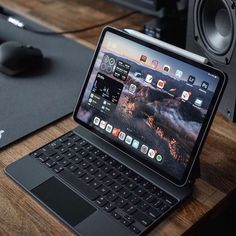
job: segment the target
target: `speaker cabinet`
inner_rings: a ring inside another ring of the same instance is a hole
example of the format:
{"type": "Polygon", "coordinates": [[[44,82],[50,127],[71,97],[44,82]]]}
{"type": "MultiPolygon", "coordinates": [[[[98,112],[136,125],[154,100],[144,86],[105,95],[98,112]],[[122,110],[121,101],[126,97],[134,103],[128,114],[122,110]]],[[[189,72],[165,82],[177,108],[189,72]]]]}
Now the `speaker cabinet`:
{"type": "Polygon", "coordinates": [[[228,75],[229,79],[226,89],[219,107],[219,111],[226,117],[236,123],[236,46],[236,1],[232,0],[189,0],[188,22],[187,31],[186,48],[190,51],[204,56],[208,58],[211,65],[224,71],[228,75]]]}

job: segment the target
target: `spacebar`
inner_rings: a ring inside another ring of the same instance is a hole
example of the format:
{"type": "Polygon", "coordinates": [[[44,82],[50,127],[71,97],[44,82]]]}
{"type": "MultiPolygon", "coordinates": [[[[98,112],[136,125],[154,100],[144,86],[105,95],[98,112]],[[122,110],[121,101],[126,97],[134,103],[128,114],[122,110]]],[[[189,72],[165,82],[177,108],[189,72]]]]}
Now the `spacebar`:
{"type": "Polygon", "coordinates": [[[94,190],[78,179],[74,175],[67,171],[64,171],[60,173],[59,176],[67,182],[84,195],[91,200],[94,200],[100,196],[94,191],[94,190]]]}

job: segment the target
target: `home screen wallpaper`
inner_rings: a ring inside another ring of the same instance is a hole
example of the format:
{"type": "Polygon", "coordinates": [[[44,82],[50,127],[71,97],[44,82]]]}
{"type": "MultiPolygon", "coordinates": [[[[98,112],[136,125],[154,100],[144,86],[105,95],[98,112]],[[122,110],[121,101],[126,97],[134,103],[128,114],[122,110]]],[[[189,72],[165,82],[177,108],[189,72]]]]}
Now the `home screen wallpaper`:
{"type": "Polygon", "coordinates": [[[191,156],[192,151],[218,83],[218,78],[205,71],[173,58],[129,40],[123,38],[108,31],[105,36],[95,64],[85,91],[77,116],[78,119],[92,126],[100,132],[139,155],[145,160],[157,166],[175,178],[181,179],[191,156]]]}

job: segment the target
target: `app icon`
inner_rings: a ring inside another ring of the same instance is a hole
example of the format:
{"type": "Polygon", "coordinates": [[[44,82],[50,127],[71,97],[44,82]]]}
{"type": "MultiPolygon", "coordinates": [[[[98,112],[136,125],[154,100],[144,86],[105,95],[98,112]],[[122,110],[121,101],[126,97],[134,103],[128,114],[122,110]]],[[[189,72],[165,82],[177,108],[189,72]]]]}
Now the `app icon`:
{"type": "Polygon", "coordinates": [[[188,78],[188,83],[190,84],[194,84],[194,83],[196,79],[194,76],[190,75],[188,78]]]}
{"type": "Polygon", "coordinates": [[[205,91],[208,89],[209,85],[209,83],[205,81],[203,81],[201,85],[201,89],[205,91]]]}
{"type": "Polygon", "coordinates": [[[120,132],[118,138],[122,141],[124,141],[126,134],[124,132],[120,132]]]}
{"type": "Polygon", "coordinates": [[[100,127],[101,129],[105,129],[107,122],[103,120],[100,122],[100,127]]]}
{"type": "Polygon", "coordinates": [[[147,75],[145,81],[148,83],[152,83],[153,77],[152,75],[148,74],[147,75]]]}
{"type": "Polygon", "coordinates": [[[149,157],[153,159],[155,157],[156,151],[152,149],[149,149],[148,154],[149,157]]]}
{"type": "Polygon", "coordinates": [[[153,69],[157,69],[158,65],[158,61],[157,60],[153,60],[151,64],[151,65],[153,69]]]}
{"type": "Polygon", "coordinates": [[[109,133],[111,133],[113,128],[113,126],[109,124],[106,126],[106,131],[109,133]]]}
{"type": "Polygon", "coordinates": [[[100,118],[96,117],[95,116],[93,123],[97,126],[98,126],[100,122],[100,118]]]}
{"type": "Polygon", "coordinates": [[[169,73],[170,69],[170,66],[166,65],[165,64],[163,68],[164,72],[169,73]]]}
{"type": "Polygon", "coordinates": [[[111,57],[109,60],[109,63],[112,67],[114,65],[116,61],[115,58],[111,57]]]}
{"type": "Polygon", "coordinates": [[[158,80],[157,85],[158,88],[163,89],[166,83],[166,81],[160,80],[158,80]]]}
{"type": "Polygon", "coordinates": [[[142,145],[141,147],[141,151],[143,154],[147,154],[148,150],[148,147],[146,145],[142,145]]]}
{"type": "Polygon", "coordinates": [[[137,86],[133,84],[132,83],[129,87],[129,92],[132,94],[134,94],[137,88],[137,86]]]}
{"type": "Polygon", "coordinates": [[[137,78],[141,78],[142,76],[143,75],[139,72],[134,72],[134,76],[137,78]]]}
{"type": "Polygon", "coordinates": [[[176,70],[175,77],[179,79],[182,77],[183,73],[184,72],[180,70],[176,70]]]}
{"type": "Polygon", "coordinates": [[[203,100],[198,98],[197,98],[194,103],[196,106],[201,107],[203,102],[203,100]]]}
{"type": "Polygon", "coordinates": [[[136,149],[140,148],[139,147],[139,141],[135,139],[134,139],[132,144],[132,148],[133,147],[136,149]]]}
{"type": "Polygon", "coordinates": [[[120,129],[116,128],[114,128],[112,132],[112,135],[116,137],[119,135],[120,129]]]}
{"type": "Polygon", "coordinates": [[[142,56],[141,54],[140,61],[145,63],[147,60],[147,56],[143,55],[142,56]]]}
{"type": "Polygon", "coordinates": [[[160,154],[159,153],[156,157],[156,161],[160,163],[162,162],[163,158],[164,157],[160,154]]]}
{"type": "Polygon", "coordinates": [[[191,96],[191,92],[183,91],[182,95],[181,96],[182,99],[186,101],[188,101],[190,96],[191,96]]]}
{"type": "Polygon", "coordinates": [[[125,140],[126,143],[130,145],[132,142],[133,138],[132,137],[128,135],[125,140]]]}

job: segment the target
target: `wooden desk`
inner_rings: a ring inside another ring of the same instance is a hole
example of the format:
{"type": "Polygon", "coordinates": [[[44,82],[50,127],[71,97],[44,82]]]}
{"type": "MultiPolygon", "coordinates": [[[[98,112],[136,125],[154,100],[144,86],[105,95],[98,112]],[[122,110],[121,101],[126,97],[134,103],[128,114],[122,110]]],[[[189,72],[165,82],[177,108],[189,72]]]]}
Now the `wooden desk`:
{"type": "MultiPolygon", "coordinates": [[[[227,206],[228,200],[235,198],[236,192],[236,126],[225,120],[221,115],[217,114],[201,155],[201,164],[202,176],[195,184],[193,196],[152,231],[149,235],[171,235],[192,234],[194,230],[215,214],[219,214],[221,210],[227,206]]],[[[0,152],[0,235],[72,235],[71,231],[50,214],[4,174],[4,168],[9,164],[77,126],[70,117],[68,117],[12,145],[0,152]]],[[[42,23],[54,29],[66,30],[85,27],[120,16],[130,11],[119,6],[115,6],[105,1],[89,0],[30,0],[26,1],[22,0],[0,0],[0,4],[9,8],[20,12],[26,16],[42,23]]],[[[149,18],[140,14],[135,14],[127,19],[121,20],[112,25],[119,27],[132,27],[140,30],[143,23],[149,20],[149,18]]],[[[89,46],[94,47],[101,29],[97,29],[72,36],[89,46]]]]}

